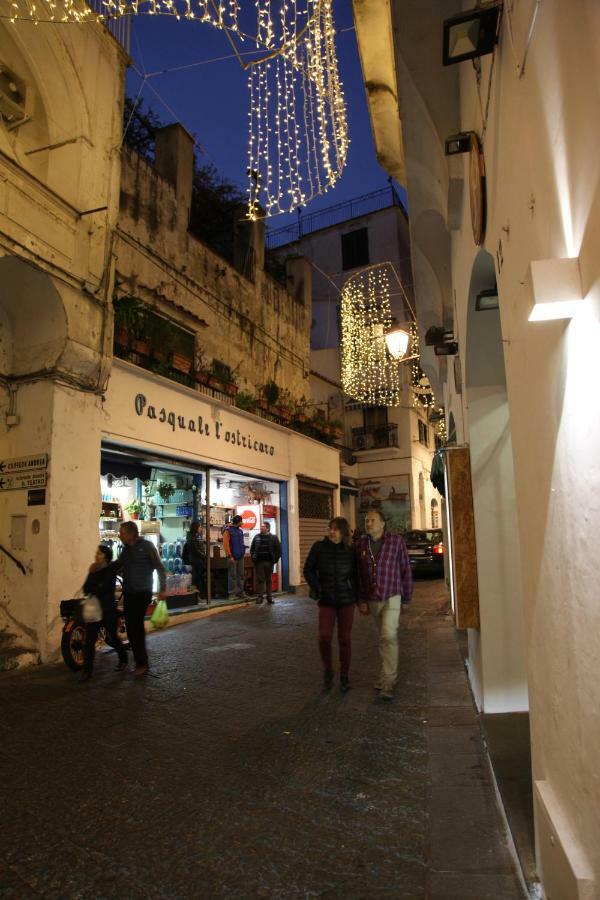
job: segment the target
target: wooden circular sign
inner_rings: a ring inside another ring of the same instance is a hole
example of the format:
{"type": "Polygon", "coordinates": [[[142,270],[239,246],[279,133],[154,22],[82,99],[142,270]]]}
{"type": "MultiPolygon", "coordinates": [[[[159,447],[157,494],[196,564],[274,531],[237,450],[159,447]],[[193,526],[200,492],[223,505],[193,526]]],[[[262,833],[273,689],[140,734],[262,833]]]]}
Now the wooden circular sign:
{"type": "Polygon", "coordinates": [[[478,136],[471,132],[470,141],[470,156],[469,161],[470,175],[469,179],[470,197],[471,220],[474,240],[476,245],[480,246],[484,240],[486,224],[486,188],[485,163],[483,153],[478,136]]]}

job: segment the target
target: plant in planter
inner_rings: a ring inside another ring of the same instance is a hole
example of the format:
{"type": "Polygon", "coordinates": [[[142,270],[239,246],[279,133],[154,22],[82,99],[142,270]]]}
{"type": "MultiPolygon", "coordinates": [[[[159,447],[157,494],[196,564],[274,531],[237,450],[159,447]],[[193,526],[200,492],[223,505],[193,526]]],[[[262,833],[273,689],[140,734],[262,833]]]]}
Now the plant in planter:
{"type": "Polygon", "coordinates": [[[308,412],[309,400],[303,395],[298,399],[296,399],[293,406],[292,417],[296,423],[306,423],[308,420],[308,412]]]}
{"type": "Polygon", "coordinates": [[[164,503],[169,503],[172,497],[175,492],[175,487],[171,483],[162,481],[157,484],[157,492],[164,503]]]}
{"type": "Polygon", "coordinates": [[[257,405],[257,399],[249,392],[245,391],[241,391],[236,395],[235,404],[240,409],[250,412],[255,412],[257,405]]]}
{"type": "Polygon", "coordinates": [[[144,321],[145,317],[143,304],[136,298],[130,295],[113,298],[114,316],[114,336],[115,344],[124,349],[129,350],[133,348],[135,342],[139,341],[144,328],[144,321]]]}
{"type": "Polygon", "coordinates": [[[236,376],[229,365],[217,359],[213,359],[209,383],[210,386],[216,389],[232,395],[236,394],[238,390],[236,382],[236,376]]]}
{"type": "Polygon", "coordinates": [[[201,348],[197,347],[195,356],[196,356],[194,365],[193,378],[196,383],[204,385],[208,385],[210,376],[210,372],[205,355],[201,348]]]}
{"type": "Polygon", "coordinates": [[[290,391],[286,389],[280,389],[276,409],[277,414],[284,422],[288,423],[292,417],[293,400],[290,391]]]}
{"type": "Polygon", "coordinates": [[[138,520],[143,508],[142,503],[138,499],[134,499],[128,503],[125,507],[125,511],[129,514],[131,519],[134,520],[138,520]]]}
{"type": "Polygon", "coordinates": [[[331,420],[329,423],[329,430],[332,437],[337,440],[341,440],[344,436],[344,428],[342,420],[331,420]]]}
{"type": "Polygon", "coordinates": [[[280,387],[271,379],[260,388],[260,392],[258,400],[258,405],[264,410],[268,410],[278,414],[276,409],[280,393],[280,387]]]}

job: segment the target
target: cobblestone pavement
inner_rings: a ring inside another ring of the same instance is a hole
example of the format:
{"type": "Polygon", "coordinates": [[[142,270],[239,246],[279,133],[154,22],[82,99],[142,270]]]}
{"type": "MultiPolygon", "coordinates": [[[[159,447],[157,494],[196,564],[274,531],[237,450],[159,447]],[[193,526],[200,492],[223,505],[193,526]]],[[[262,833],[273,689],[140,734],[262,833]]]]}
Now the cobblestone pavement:
{"type": "Polygon", "coordinates": [[[393,704],[376,700],[372,686],[378,668],[372,621],[359,619],[354,628],[353,688],[347,695],[322,691],[316,644],[316,609],[307,597],[286,597],[271,607],[249,607],[184,625],[150,637],[150,656],[157,676],[142,680],[113,672],[114,655],[99,656],[94,679],[83,686],[61,663],[3,677],[0,682],[2,810],[0,836],[0,897],[7,898],[376,898],[448,900],[511,900],[522,896],[499,815],[454,630],[445,614],[442,582],[417,582],[414,605],[401,621],[401,676],[393,704]]]}

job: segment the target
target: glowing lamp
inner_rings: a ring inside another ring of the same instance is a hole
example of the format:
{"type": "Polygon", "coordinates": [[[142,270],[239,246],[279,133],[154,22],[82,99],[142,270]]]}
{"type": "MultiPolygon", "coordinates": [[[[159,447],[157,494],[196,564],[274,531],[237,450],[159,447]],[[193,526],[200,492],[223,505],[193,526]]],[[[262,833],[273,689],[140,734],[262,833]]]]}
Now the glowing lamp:
{"type": "Polygon", "coordinates": [[[534,304],[529,317],[529,321],[542,321],[572,318],[583,299],[579,262],[578,257],[532,261],[530,265],[530,278],[532,287],[534,304]]]}
{"type": "Polygon", "coordinates": [[[385,337],[387,348],[390,355],[393,359],[399,360],[406,354],[409,342],[409,333],[401,329],[395,329],[387,334],[385,337]]]}

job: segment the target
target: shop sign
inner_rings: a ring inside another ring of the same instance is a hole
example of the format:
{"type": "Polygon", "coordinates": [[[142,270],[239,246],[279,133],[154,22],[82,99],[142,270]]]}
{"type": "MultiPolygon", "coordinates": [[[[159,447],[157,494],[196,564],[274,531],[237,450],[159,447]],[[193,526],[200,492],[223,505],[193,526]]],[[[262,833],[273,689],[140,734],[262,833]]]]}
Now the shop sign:
{"type": "Polygon", "coordinates": [[[240,428],[227,428],[221,421],[209,422],[201,415],[191,417],[181,414],[176,410],[172,410],[152,404],[144,394],[139,393],[135,396],[134,405],[136,415],[156,422],[157,426],[168,428],[174,433],[180,431],[196,434],[199,439],[212,436],[217,440],[246,449],[251,452],[261,455],[275,456],[275,446],[256,439],[251,430],[245,431],[240,428]]]}
{"type": "Polygon", "coordinates": [[[47,483],[47,473],[45,469],[39,469],[29,472],[19,472],[9,475],[0,475],[0,491],[16,490],[45,487],[47,483]]]}

